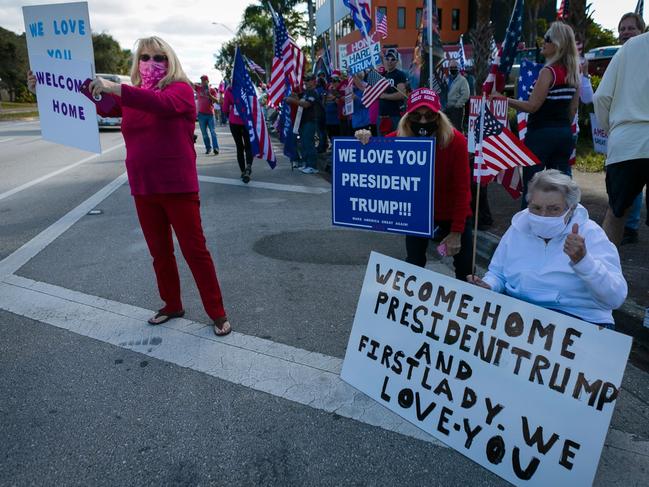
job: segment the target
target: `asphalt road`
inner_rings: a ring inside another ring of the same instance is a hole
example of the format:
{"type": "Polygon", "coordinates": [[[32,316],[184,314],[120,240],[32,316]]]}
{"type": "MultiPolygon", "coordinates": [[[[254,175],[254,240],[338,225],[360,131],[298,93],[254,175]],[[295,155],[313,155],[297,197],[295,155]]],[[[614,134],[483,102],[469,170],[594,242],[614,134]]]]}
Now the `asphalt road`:
{"type": "MultiPolygon", "coordinates": [[[[505,485],[505,481],[353,391],[338,378],[370,250],[399,258],[404,257],[401,237],[331,227],[331,187],[322,177],[293,171],[282,156],[275,171],[256,159],[250,185],[241,184],[228,127],[218,127],[221,154],[206,156],[197,144],[204,230],[217,267],[227,310],[236,333],[221,341],[214,339],[186,264],[179,258],[186,318],[164,327],[150,328],[142,323],[159,304],[149,256],[141,234],[127,184],[123,181],[125,149],[119,131],[101,132],[102,155],[96,156],[41,140],[38,122],[0,123],[0,481],[1,485],[505,485]]],[[[649,376],[629,364],[595,481],[596,485],[645,485],[649,469],[649,376]]],[[[433,261],[428,267],[450,275],[448,262],[433,261]]]]}

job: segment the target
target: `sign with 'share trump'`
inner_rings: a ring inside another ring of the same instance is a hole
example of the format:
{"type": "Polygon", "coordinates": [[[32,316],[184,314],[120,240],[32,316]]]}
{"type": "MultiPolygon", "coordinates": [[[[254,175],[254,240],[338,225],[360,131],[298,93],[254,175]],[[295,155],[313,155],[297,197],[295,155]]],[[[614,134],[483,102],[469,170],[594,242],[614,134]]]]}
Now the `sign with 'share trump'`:
{"type": "Polygon", "coordinates": [[[583,486],[592,484],[621,383],[631,344],[630,337],[432,272],[374,252],[370,257],[341,373],[343,380],[489,470],[516,485],[544,486],[557,485],[583,486]]]}

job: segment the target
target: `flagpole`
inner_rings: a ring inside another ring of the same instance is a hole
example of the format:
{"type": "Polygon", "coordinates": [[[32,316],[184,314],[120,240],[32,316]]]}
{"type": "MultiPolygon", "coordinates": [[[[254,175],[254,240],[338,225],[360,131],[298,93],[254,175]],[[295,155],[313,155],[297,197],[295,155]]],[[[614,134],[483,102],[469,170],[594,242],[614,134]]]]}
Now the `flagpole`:
{"type": "Polygon", "coordinates": [[[432,42],[433,44],[432,35],[432,0],[427,0],[427,7],[428,39],[427,38],[428,46],[428,54],[429,80],[429,84],[428,86],[431,90],[433,87],[433,49],[432,42]]]}
{"type": "MultiPolygon", "coordinates": [[[[476,199],[474,219],[473,244],[472,261],[472,267],[471,265],[472,274],[475,275],[476,271],[477,238],[479,213],[481,182],[481,173],[484,165],[483,152],[484,124],[484,117],[486,102],[486,96],[483,92],[481,105],[480,118],[479,147],[477,184],[476,195],[476,199]]],[[[474,173],[476,166],[474,157],[474,159],[474,173]]]]}
{"type": "Polygon", "coordinates": [[[329,0],[330,8],[330,36],[329,40],[331,48],[332,63],[333,69],[339,69],[340,67],[338,63],[338,55],[336,42],[335,27],[334,23],[335,13],[334,0],[329,0]]]}

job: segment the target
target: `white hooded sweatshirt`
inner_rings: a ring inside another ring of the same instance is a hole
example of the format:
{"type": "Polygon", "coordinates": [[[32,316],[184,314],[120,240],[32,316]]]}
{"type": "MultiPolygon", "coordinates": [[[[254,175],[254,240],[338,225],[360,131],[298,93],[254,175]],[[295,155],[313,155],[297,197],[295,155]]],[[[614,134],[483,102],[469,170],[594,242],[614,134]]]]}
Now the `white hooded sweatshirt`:
{"type": "Polygon", "coordinates": [[[512,219],[512,224],[501,240],[491,260],[488,271],[483,279],[493,290],[539,306],[574,315],[585,321],[600,324],[613,324],[612,310],[620,307],[626,298],[628,289],[621,270],[619,255],[616,248],[609,240],[601,227],[589,219],[588,212],[582,205],[578,205],[570,221],[560,235],[546,242],[531,232],[528,209],[518,212],[512,219]],[[586,255],[577,264],[573,264],[563,248],[566,237],[571,231],[574,223],[579,224],[579,234],[585,239],[586,255]]]}

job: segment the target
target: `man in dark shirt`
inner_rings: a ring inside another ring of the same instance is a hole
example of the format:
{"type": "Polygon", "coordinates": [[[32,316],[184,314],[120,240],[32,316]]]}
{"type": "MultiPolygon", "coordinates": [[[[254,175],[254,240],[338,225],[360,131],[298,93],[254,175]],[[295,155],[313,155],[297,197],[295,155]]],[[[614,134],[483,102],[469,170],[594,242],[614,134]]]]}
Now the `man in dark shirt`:
{"type": "MultiPolygon", "coordinates": [[[[406,74],[397,68],[399,56],[397,49],[393,48],[388,48],[384,55],[384,63],[385,71],[382,75],[389,81],[390,85],[384,93],[380,95],[379,110],[380,119],[379,126],[382,119],[388,118],[391,123],[391,131],[396,129],[401,116],[401,107],[405,98],[407,78],[406,74]]],[[[386,128],[384,122],[384,129],[386,128]]]]}
{"type": "Polygon", "coordinates": [[[301,171],[307,174],[313,174],[319,172],[316,168],[317,162],[317,152],[315,138],[319,121],[323,114],[323,109],[321,103],[321,98],[316,89],[316,77],[312,74],[308,74],[304,76],[305,90],[299,98],[293,94],[286,98],[287,103],[298,106],[298,114],[296,118],[300,116],[300,121],[299,130],[305,164],[301,171]]]}

